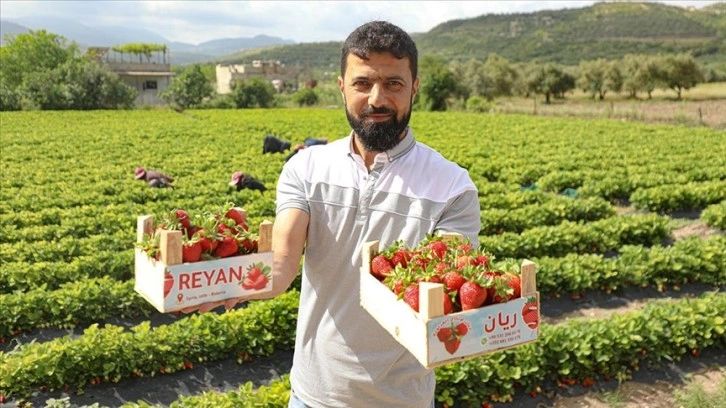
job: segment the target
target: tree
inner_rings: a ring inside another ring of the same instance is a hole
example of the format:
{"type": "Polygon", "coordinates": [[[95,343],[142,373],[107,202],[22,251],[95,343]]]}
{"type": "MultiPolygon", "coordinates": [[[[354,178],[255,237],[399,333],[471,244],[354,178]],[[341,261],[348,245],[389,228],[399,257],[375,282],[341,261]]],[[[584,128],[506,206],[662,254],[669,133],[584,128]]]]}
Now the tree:
{"type": "Polygon", "coordinates": [[[273,106],[275,90],[271,83],[261,78],[255,77],[248,80],[235,81],[232,85],[232,97],[235,103],[238,108],[252,108],[256,107],[263,108],[269,108],[273,106]]]}
{"type": "Polygon", "coordinates": [[[431,56],[424,56],[419,63],[419,69],[422,74],[418,93],[419,97],[418,102],[423,109],[433,111],[443,111],[447,109],[447,98],[453,95],[456,90],[456,84],[453,73],[447,67],[443,59],[439,57],[431,56]]]}
{"type": "Polygon", "coordinates": [[[670,55],[664,59],[663,70],[663,81],[665,86],[677,92],[677,99],[681,99],[682,90],[687,90],[704,81],[704,75],[697,63],[691,55],[686,54],[670,55]]]}
{"type": "Polygon", "coordinates": [[[37,72],[41,72],[54,69],[77,55],[79,51],[75,43],[69,44],[64,37],[42,30],[34,31],[7,37],[7,44],[0,48],[0,79],[3,87],[14,89],[21,85],[26,75],[37,72]]]}
{"type": "Polygon", "coordinates": [[[317,104],[319,99],[317,93],[311,88],[305,88],[301,89],[292,96],[292,100],[300,106],[311,106],[317,104]]]}
{"type": "Polygon", "coordinates": [[[175,104],[182,110],[199,105],[206,98],[210,97],[214,93],[214,89],[202,71],[200,65],[194,65],[187,68],[179,75],[172,80],[170,87],[160,93],[160,97],[166,100],[171,104],[175,104]]]}
{"type": "Polygon", "coordinates": [[[18,92],[22,95],[21,106],[27,109],[58,110],[81,110],[131,108],[137,95],[137,91],[123,83],[118,76],[107,68],[90,59],[82,58],[76,58],[67,61],[57,68],[27,75],[18,92]]]}
{"type": "Polygon", "coordinates": [[[526,68],[525,79],[526,86],[529,93],[540,94],[544,95],[547,104],[551,103],[551,97],[558,95],[563,95],[568,91],[574,88],[574,77],[565,73],[563,69],[558,65],[552,63],[542,64],[537,62],[533,62],[526,68]]]}
{"type": "Polygon", "coordinates": [[[479,96],[491,101],[495,95],[496,89],[495,80],[490,76],[485,68],[485,64],[478,60],[474,59],[470,59],[465,65],[464,70],[464,77],[466,85],[469,89],[472,96],[479,96]]]}
{"type": "Polygon", "coordinates": [[[484,64],[484,70],[486,74],[493,81],[493,96],[509,96],[513,93],[515,84],[518,79],[518,72],[515,70],[507,59],[496,54],[491,53],[484,64]]]}

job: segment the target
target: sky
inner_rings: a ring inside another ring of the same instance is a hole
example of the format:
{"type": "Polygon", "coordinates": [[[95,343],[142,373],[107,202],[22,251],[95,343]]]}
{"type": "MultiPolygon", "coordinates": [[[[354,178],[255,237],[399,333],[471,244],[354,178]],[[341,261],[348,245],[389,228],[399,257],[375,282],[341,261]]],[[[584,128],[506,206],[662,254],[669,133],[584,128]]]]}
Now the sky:
{"type": "MultiPolygon", "coordinates": [[[[107,25],[145,28],[160,34],[168,40],[196,44],[214,39],[256,36],[262,34],[302,42],[343,41],[354,28],[368,21],[380,19],[389,21],[412,33],[425,32],[446,21],[457,19],[471,18],[486,14],[525,13],[543,10],[586,7],[597,1],[200,1],[176,1],[168,0],[146,1],[88,1],[60,1],[0,0],[0,19],[11,20],[26,17],[50,16],[78,21],[87,26],[107,25]]],[[[682,1],[656,1],[681,7],[692,6],[699,8],[719,1],[682,1]]]]}

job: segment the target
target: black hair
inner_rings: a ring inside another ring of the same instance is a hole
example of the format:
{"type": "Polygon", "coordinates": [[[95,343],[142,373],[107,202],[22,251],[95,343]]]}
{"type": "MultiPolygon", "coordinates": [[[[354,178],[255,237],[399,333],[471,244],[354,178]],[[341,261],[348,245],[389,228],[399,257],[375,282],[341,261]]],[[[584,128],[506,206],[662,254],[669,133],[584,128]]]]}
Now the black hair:
{"type": "Polygon", "coordinates": [[[399,59],[408,58],[413,80],[417,79],[417,62],[418,54],[416,46],[411,37],[403,30],[397,26],[385,21],[373,21],[358,27],[348,36],[343,45],[341,55],[341,76],[345,75],[348,55],[351,53],[360,58],[366,60],[370,53],[378,53],[389,52],[399,59]]]}

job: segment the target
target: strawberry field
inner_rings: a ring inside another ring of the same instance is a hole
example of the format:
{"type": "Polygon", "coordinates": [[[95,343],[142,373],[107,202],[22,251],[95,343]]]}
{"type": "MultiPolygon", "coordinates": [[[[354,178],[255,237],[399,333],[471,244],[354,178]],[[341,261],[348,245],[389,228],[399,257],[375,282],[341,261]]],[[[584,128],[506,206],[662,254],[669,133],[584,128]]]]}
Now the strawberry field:
{"type": "MultiPolygon", "coordinates": [[[[217,211],[229,202],[246,210],[250,226],[274,218],[275,184],[287,154],[262,154],[262,138],[269,133],[296,144],[308,137],[340,138],[350,131],[344,114],[339,110],[203,110],[180,113],[164,110],[0,113],[2,155],[0,193],[0,404],[35,406],[91,405],[90,395],[125,395],[124,400],[100,406],[285,406],[290,388],[284,368],[271,373],[260,368],[291,355],[298,300],[297,281],[282,297],[204,314],[161,315],[134,291],[134,248],[138,215],[160,215],[177,208],[193,212],[217,211]],[[174,189],[154,189],[132,177],[138,165],[174,176],[174,189]],[[268,191],[236,190],[227,183],[237,169],[265,183],[268,191]],[[178,386],[181,378],[202,378],[221,365],[233,373],[214,383],[199,380],[200,387],[178,386]],[[173,389],[165,398],[129,398],[124,390],[143,387],[173,389]]],[[[482,225],[480,244],[500,259],[530,259],[537,264],[537,288],[541,295],[542,324],[537,342],[436,368],[437,400],[442,407],[549,403],[556,394],[619,381],[626,383],[640,370],[705,354],[723,355],[726,347],[726,235],[726,133],[710,129],[541,117],[415,112],[411,123],[417,138],[467,169],[479,189],[482,225]],[[583,299],[621,297],[634,290],[664,295],[644,298],[641,307],[600,317],[564,317],[554,309],[587,307],[583,299]],[[709,229],[709,235],[676,237],[677,228],[695,223],[709,229]]]]}

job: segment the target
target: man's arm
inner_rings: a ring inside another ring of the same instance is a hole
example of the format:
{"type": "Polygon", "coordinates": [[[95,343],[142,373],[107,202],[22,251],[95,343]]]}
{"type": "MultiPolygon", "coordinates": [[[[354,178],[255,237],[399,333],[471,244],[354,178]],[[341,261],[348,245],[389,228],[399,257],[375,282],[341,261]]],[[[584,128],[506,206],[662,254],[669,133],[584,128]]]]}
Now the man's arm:
{"type": "Polygon", "coordinates": [[[185,313],[189,313],[198,310],[203,313],[222,305],[228,310],[237,304],[246,301],[272,298],[285,292],[298,274],[300,262],[307,235],[309,216],[306,212],[295,208],[287,208],[278,213],[274,222],[272,234],[273,268],[273,286],[271,291],[238,298],[229,299],[224,301],[209,302],[181,310],[185,313]]]}

